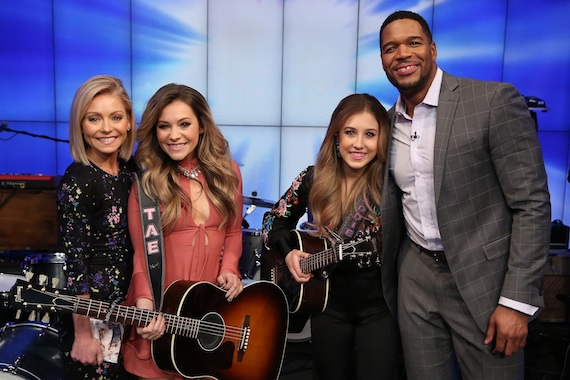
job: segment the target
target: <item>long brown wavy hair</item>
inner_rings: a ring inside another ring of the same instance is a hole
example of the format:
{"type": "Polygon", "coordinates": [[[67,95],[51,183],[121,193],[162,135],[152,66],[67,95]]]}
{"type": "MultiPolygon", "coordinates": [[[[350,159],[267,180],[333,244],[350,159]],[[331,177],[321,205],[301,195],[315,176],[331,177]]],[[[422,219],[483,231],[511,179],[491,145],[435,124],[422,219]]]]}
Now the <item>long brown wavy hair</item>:
{"type": "Polygon", "coordinates": [[[325,234],[323,225],[333,229],[339,228],[342,222],[356,206],[358,199],[364,196],[369,213],[374,213],[374,206],[380,204],[383,184],[383,176],[387,152],[389,124],[389,120],[386,110],[376,98],[368,94],[354,94],[346,97],[340,102],[332,114],[330,123],[316,160],[313,177],[314,182],[309,195],[309,203],[313,217],[312,224],[318,228],[317,234],[325,234]],[[376,157],[367,165],[362,176],[358,179],[348,197],[342,197],[342,185],[345,175],[343,167],[343,159],[337,156],[336,145],[338,135],[350,117],[361,112],[367,112],[374,116],[379,126],[378,144],[376,157]]]}
{"type": "Polygon", "coordinates": [[[142,181],[143,191],[150,196],[155,195],[164,207],[161,216],[163,226],[166,231],[171,230],[181,215],[183,209],[189,210],[191,206],[190,198],[180,186],[177,176],[177,162],[171,159],[161,148],[158,141],[156,129],[158,120],[164,108],[176,100],[181,100],[190,106],[197,118],[200,126],[203,130],[196,148],[199,165],[207,184],[205,191],[222,218],[221,228],[230,220],[237,217],[235,198],[238,191],[239,180],[234,168],[232,159],[230,155],[229,144],[214,121],[210,108],[205,98],[193,88],[183,85],[170,83],[162,87],[151,97],[143,114],[138,131],[139,143],[135,156],[136,161],[143,170],[142,181]]]}

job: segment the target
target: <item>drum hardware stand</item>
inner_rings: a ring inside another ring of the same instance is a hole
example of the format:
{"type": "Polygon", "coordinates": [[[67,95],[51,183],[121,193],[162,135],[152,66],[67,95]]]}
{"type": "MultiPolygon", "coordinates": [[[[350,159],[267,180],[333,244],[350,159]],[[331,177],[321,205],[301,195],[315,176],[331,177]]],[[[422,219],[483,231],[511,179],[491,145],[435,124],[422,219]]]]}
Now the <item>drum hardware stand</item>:
{"type": "Polygon", "coordinates": [[[249,223],[245,220],[247,216],[253,212],[257,207],[255,204],[251,204],[246,211],[243,217],[242,218],[242,227],[247,229],[248,227],[249,229],[249,223]]]}
{"type": "Polygon", "coordinates": [[[258,268],[260,268],[261,264],[261,258],[262,254],[261,251],[256,248],[254,248],[254,255],[255,259],[253,260],[252,261],[249,268],[247,268],[248,277],[249,279],[253,278],[254,275],[248,275],[251,274],[255,274],[258,268]]]}

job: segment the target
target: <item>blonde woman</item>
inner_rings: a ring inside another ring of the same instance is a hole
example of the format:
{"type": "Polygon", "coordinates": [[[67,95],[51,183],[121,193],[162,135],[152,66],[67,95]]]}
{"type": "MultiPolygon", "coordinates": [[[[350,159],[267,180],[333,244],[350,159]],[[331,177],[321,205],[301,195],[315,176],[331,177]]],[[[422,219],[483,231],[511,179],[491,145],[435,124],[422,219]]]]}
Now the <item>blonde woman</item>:
{"type": "Polygon", "coordinates": [[[377,99],[367,94],[354,94],[343,99],[334,111],[315,164],[302,171],[287,191],[264,218],[263,231],[268,247],[282,256],[293,278],[300,283],[307,283],[314,275],[301,271],[299,261],[310,254],[299,249],[290,233],[308,209],[312,217],[313,235],[327,237],[335,241],[335,234],[344,239],[341,227],[346,220],[352,220],[357,209],[363,221],[349,240],[369,237],[377,241],[376,250],[369,260],[343,260],[332,269],[328,303],[324,312],[312,315],[311,330],[313,357],[319,379],[392,379],[396,373],[396,359],[399,345],[396,323],[389,311],[383,296],[381,281],[381,220],[379,212],[380,198],[388,138],[388,119],[386,111],[377,99]]]}
{"type": "MultiPolygon", "coordinates": [[[[107,74],[90,78],[78,89],[72,103],[69,126],[70,148],[74,162],[67,169],[59,185],[57,199],[60,248],[66,255],[65,271],[67,282],[63,285],[71,292],[81,297],[107,301],[113,301],[125,296],[131,279],[133,251],[127,227],[127,202],[132,182],[131,174],[137,168],[131,158],[135,141],[135,120],[130,99],[120,80],[107,74]]],[[[106,361],[100,341],[94,336],[89,316],[75,315],[60,318],[62,361],[66,379],[126,379],[130,377],[123,368],[121,359],[106,361]]],[[[122,333],[122,327],[101,323],[111,336],[122,333]]]]}
{"type": "MultiPolygon", "coordinates": [[[[141,177],[142,188],[146,194],[159,199],[164,237],[164,288],[177,280],[206,281],[217,284],[227,291],[226,296],[231,302],[243,289],[238,267],[242,249],[241,212],[243,208],[241,175],[238,166],[230,157],[228,143],[215,123],[205,98],[197,91],[187,86],[175,84],[168,84],[157,91],[149,101],[139,127],[139,146],[135,155],[137,162],[144,171],[141,177]]],[[[152,292],[147,269],[138,196],[138,190],[134,187],[129,200],[129,228],[135,251],[134,270],[128,299],[138,308],[153,309],[152,292]]],[[[165,331],[165,320],[161,315],[144,328],[138,327],[124,349],[125,365],[128,371],[144,379],[173,378],[173,374],[161,371],[151,358],[150,341],[159,338],[165,331]]]]}

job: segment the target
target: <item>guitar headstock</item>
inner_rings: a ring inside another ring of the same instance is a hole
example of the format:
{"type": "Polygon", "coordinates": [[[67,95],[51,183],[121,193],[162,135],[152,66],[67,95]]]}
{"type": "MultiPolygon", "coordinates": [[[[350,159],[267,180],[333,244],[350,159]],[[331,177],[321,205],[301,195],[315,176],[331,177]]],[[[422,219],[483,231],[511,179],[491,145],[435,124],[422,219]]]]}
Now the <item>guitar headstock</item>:
{"type": "Polygon", "coordinates": [[[376,243],[369,234],[367,235],[356,239],[335,244],[338,251],[339,256],[342,258],[346,258],[358,256],[370,256],[375,254],[376,243]]]}
{"type": "Polygon", "coordinates": [[[32,283],[19,279],[11,289],[8,298],[8,307],[12,309],[19,309],[30,312],[72,312],[74,307],[73,301],[66,298],[60,289],[54,289],[32,284],[32,283]]]}
{"type": "Polygon", "coordinates": [[[354,260],[367,261],[368,265],[373,257],[378,256],[378,251],[376,241],[369,235],[353,240],[339,244],[336,244],[337,253],[340,260],[354,260]]]}

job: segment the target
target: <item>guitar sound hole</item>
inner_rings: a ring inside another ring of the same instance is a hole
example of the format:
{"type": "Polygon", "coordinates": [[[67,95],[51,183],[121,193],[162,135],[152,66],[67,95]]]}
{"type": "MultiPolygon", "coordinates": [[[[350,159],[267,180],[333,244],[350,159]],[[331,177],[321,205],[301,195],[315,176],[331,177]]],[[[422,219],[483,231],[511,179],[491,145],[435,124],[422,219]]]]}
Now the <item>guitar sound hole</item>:
{"type": "Polygon", "coordinates": [[[225,326],[221,315],[213,312],[205,314],[201,321],[198,333],[198,341],[200,345],[204,350],[209,351],[214,350],[219,347],[225,334],[225,326]]]}

